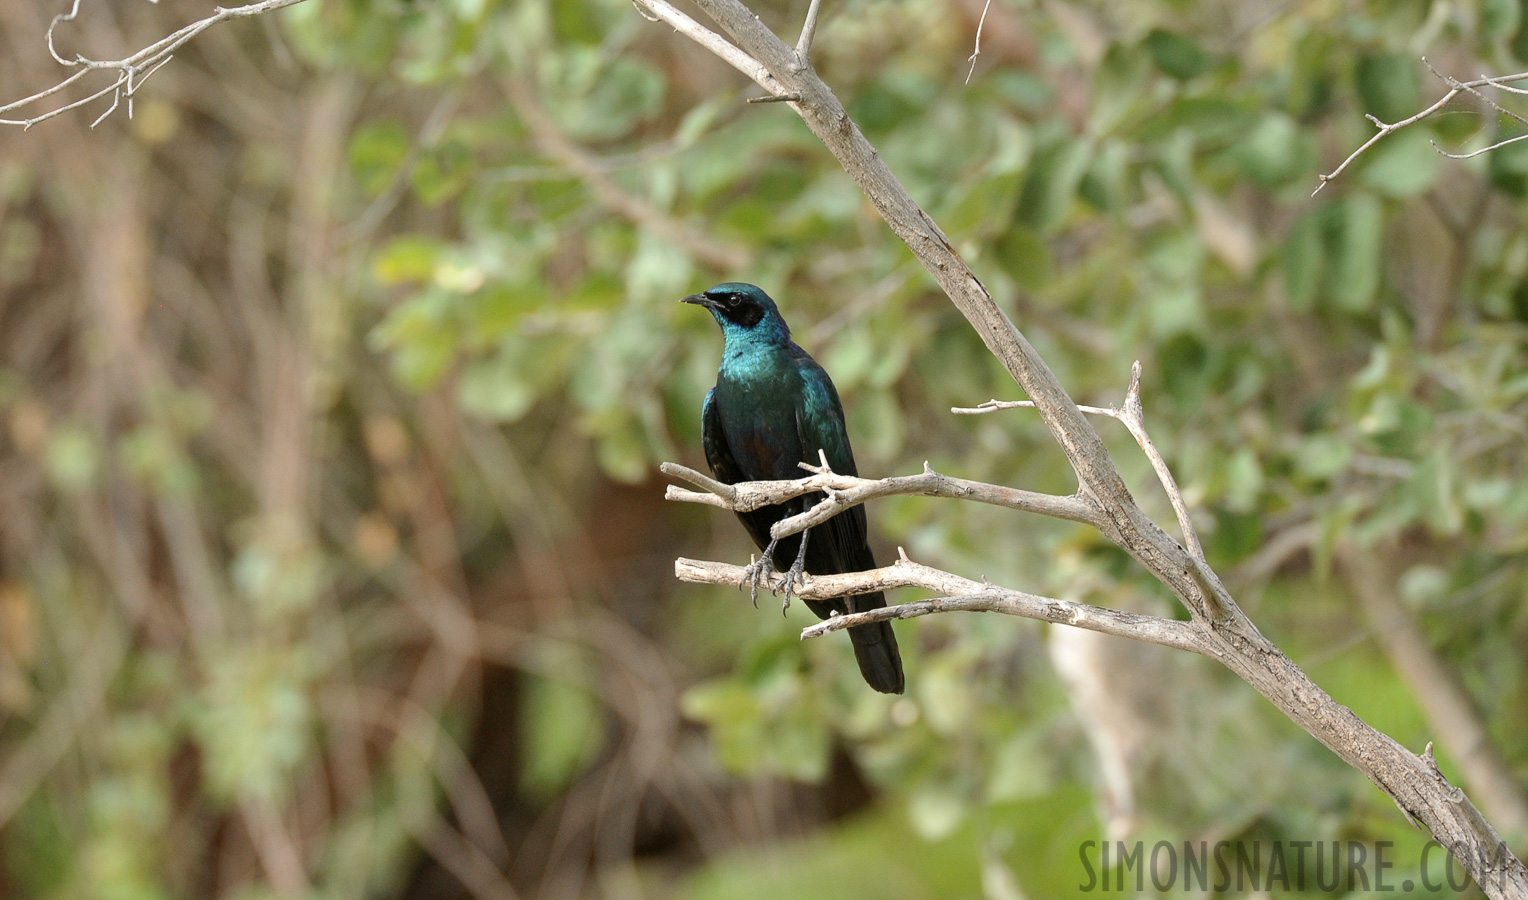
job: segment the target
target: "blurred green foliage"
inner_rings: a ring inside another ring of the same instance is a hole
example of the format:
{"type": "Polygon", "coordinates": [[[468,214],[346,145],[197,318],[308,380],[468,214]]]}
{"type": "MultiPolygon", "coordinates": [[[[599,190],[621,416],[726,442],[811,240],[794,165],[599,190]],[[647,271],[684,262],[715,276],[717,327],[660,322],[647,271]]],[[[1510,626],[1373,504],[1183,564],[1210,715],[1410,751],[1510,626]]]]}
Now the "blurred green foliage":
{"type": "MultiPolygon", "coordinates": [[[[1317,178],[1373,133],[1362,113],[1395,122],[1442,92],[1418,55],[1459,76],[1524,69],[1528,32],[1518,0],[1270,4],[1185,0],[1121,3],[994,0],[973,79],[963,82],[982,2],[828,0],[813,59],[857,122],[1081,403],[1116,403],[1140,358],[1148,423],[1192,505],[1209,554],[1259,624],[1341,702],[1413,749],[1433,738],[1425,713],[1361,616],[1335,559],[1346,549],[1385,559],[1399,601],[1462,681],[1519,784],[1528,770],[1528,479],[1523,476],[1528,396],[1528,149],[1449,162],[1428,143],[1471,150],[1511,130],[1465,104],[1383,141],[1313,200],[1317,178]],[[1299,532],[1309,538],[1267,565],[1259,551],[1299,532]]],[[[340,221],[370,221],[343,258],[335,397],[391,389],[415,440],[428,445],[438,404],[526,456],[559,501],[553,542],[608,526],[587,499],[602,478],[656,493],[659,460],[699,461],[699,403],[714,376],[720,343],[710,319],[672,301],[724,279],[763,284],[842,392],[862,474],[939,471],[1039,490],[1071,490],[1066,462],[1031,414],[953,417],[948,408],[1018,395],[981,343],[799,120],[782,105],[745,106],[742,77],[618,0],[313,0],[282,13],[280,37],[304,79],[356,78],[372,87],[344,144],[333,204],[340,221]],[[392,383],[369,386],[366,359],[384,359],[392,383]]],[[[1119,710],[1088,709],[1051,660],[1063,651],[1032,621],[940,615],[898,625],[910,680],[904,699],[866,692],[842,640],[797,641],[807,613],[755,610],[728,591],[663,585],[604,594],[630,603],[682,688],[673,713],[702,728],[714,777],[832,786],[844,753],[875,796],[860,815],[809,835],[719,850],[684,870],[653,864],[641,876],[662,897],[889,897],[1068,896],[1082,876],[1077,846],[1114,826],[1089,730],[1100,715],[1133,730],[1134,837],[1420,841],[1383,796],[1234,679],[1205,661],[1107,642],[1094,674],[1119,690],[1119,710]]],[[[96,492],[118,474],[168,503],[198,503],[226,550],[230,632],[181,655],[119,639],[130,662],[114,681],[84,808],[63,815],[39,792],[6,830],[8,865],[33,896],[174,897],[162,872],[179,816],[167,775],[184,752],[213,810],[293,807],[305,775],[333,765],[344,727],[326,691],[343,678],[369,686],[408,643],[390,614],[424,583],[393,551],[423,527],[357,518],[354,542],[301,535],[235,499],[209,448],[214,401],[195,386],[163,391],[139,425],[120,435],[65,419],[28,431],[43,370],[0,373],[13,444],[35,460],[54,504],[96,492]],[[353,590],[359,598],[332,622],[318,597],[353,590]],[[339,645],[358,646],[359,671],[339,671],[339,645]]],[[[868,510],[878,548],[1021,589],[1172,616],[1171,599],[1113,546],[1081,527],[952,502],[894,497],[868,510]]],[[[363,797],[337,812],[306,854],[311,897],[395,894],[436,808],[455,803],[433,742],[472,737],[470,697],[431,710],[434,732],[390,753],[363,797]]],[[[622,743],[619,704],[597,687],[605,661],[536,629],[512,711],[521,735],[515,789],[539,809],[571,801],[622,743]]],[[[470,578],[483,578],[535,541],[490,523],[517,473],[463,463],[441,476],[470,578]]],[[[421,491],[347,400],[323,412],[335,446],[367,441],[369,458],[327,475],[360,511],[421,491]]],[[[107,587],[60,559],[9,573],[47,628],[107,587]]],[[[0,674],[11,742],[29,733],[22,696],[57,698],[65,685],[9,644],[0,674]]],[[[683,555],[741,560],[750,549],[730,516],[676,505],[683,555]]],[[[1127,434],[1098,422],[1129,483],[1159,522],[1173,515],[1127,434]]],[[[0,285],[39,251],[37,226],[0,222],[0,285]]],[[[805,3],[759,4],[766,23],[792,35],[805,3]]]]}

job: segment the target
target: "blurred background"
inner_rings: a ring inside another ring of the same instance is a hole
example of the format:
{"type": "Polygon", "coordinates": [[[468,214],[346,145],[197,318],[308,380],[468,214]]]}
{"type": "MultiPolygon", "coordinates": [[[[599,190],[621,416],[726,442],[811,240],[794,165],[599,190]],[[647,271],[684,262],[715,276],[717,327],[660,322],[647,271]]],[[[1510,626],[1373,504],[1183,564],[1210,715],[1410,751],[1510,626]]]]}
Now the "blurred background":
{"type": "MultiPolygon", "coordinates": [[[[729,513],[663,502],[658,461],[700,465],[699,408],[721,353],[716,325],[676,298],[726,279],[762,284],[841,389],[863,475],[938,471],[1038,490],[1071,491],[1066,462],[1031,412],[955,418],[948,408],[1020,396],[962,319],[789,108],[743,103],[757,88],[624,0],[313,0],[285,11],[209,29],[92,132],[104,104],[0,137],[0,896],[8,898],[1040,898],[1078,894],[1083,840],[1394,840],[1395,882],[1416,870],[1423,838],[1382,794],[1210,660],[1013,618],[950,614],[898,624],[909,688],[901,699],[866,690],[842,634],[801,644],[805,610],[672,580],[676,555],[744,562],[753,548],[729,513]]],[[[1528,130],[1472,99],[1381,143],[1313,200],[1317,179],[1374,132],[1362,114],[1404,119],[1444,91],[1418,57],[1459,78],[1528,69],[1528,23],[1521,0],[992,0],[967,84],[983,0],[826,0],[813,63],[1081,403],[1117,403],[1139,357],[1148,423],[1186,492],[1212,561],[1260,627],[1340,701],[1415,751],[1434,739],[1441,765],[1520,851],[1528,834],[1528,484],[1523,473],[1528,399],[1528,142],[1461,163],[1438,157],[1528,130]]],[[[876,550],[1039,593],[1172,616],[1172,599],[1124,555],[1084,527],[954,502],[896,497],[868,508],[876,550]]],[[[201,0],[86,2],[59,52],[117,59],[210,12],[201,0]]],[[[0,102],[58,81],[42,36],[64,1],[0,0],[0,102]]],[[[1170,524],[1168,503],[1123,428],[1097,423],[1147,511],[1170,524]]],[[[760,0],[755,11],[793,41],[807,0],[760,0]]]]}

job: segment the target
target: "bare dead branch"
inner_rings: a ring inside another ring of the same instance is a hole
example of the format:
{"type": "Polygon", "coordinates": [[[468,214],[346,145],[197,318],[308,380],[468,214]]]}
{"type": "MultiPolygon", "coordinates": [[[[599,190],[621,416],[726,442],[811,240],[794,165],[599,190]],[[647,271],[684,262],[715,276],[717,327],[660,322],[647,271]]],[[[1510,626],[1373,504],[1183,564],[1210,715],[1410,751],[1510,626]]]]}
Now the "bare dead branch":
{"type": "MultiPolygon", "coordinates": [[[[1133,363],[1130,382],[1123,407],[1113,408],[1078,406],[1079,411],[1113,418],[1124,424],[1150,462],[1172,505],[1189,552],[1200,563],[1204,563],[1204,553],[1185,501],[1172,473],[1151,438],[1145,426],[1143,409],[1140,398],[1141,363],[1138,359],[1133,363]]],[[[1006,401],[990,400],[972,408],[952,408],[952,413],[970,415],[1015,408],[1034,408],[1033,401],[1006,401]]]]}
{"type": "Polygon", "coordinates": [[[118,108],[125,98],[131,118],[133,97],[145,80],[171,59],[174,51],[214,25],[226,20],[253,16],[295,5],[306,0],[268,0],[237,7],[217,7],[214,14],[190,24],[128,57],[110,61],[93,60],[77,53],[72,59],[59,55],[55,43],[55,31],[60,24],[72,21],[78,16],[82,0],[74,0],[70,10],[53,18],[46,34],[48,51],[60,65],[81,68],[78,72],[49,88],[22,99],[0,106],[0,114],[35,104],[62,91],[94,71],[113,71],[118,74],[113,82],[82,99],[34,116],[18,119],[0,118],[0,124],[22,126],[23,130],[111,94],[111,105],[92,124],[92,129],[118,108]]]}
{"type": "MultiPolygon", "coordinates": [[[[1372,114],[1365,114],[1366,118],[1380,130],[1360,146],[1332,171],[1318,176],[1319,184],[1310,196],[1315,196],[1331,181],[1335,179],[1372,146],[1389,135],[1435,114],[1462,92],[1468,92],[1480,98],[1495,110],[1528,125],[1528,119],[1506,109],[1477,90],[1487,86],[1499,88],[1515,94],[1528,93],[1522,89],[1511,87],[1508,83],[1528,79],[1528,72],[1502,76],[1486,76],[1467,82],[1461,82],[1438,71],[1424,56],[1420,61],[1449,86],[1449,90],[1435,103],[1412,116],[1394,123],[1384,123],[1372,114]]],[[[1434,148],[1442,155],[1455,159],[1467,159],[1522,139],[1521,137],[1497,143],[1477,151],[1456,155],[1443,150],[1433,143],[1434,148]]]]}
{"type": "Polygon", "coordinates": [[[776,80],[761,63],[719,35],[705,27],[664,0],[632,0],[639,11],[669,25],[679,32],[702,46],[771,93],[776,94],[782,93],[776,80]]]}
{"type": "Polygon", "coordinates": [[[973,52],[968,59],[970,67],[964,83],[969,84],[980,52],[981,36],[987,14],[991,5],[991,0],[986,0],[978,22],[973,52]]]}
{"type": "Polygon", "coordinates": [[[1510,832],[1528,835],[1528,795],[1492,739],[1474,701],[1455,671],[1434,649],[1412,610],[1399,598],[1399,590],[1392,574],[1397,568],[1380,557],[1380,551],[1343,543],[1338,546],[1336,556],[1350,589],[1369,624],[1370,631],[1412,693],[1440,743],[1457,764],[1463,780],[1480,798],[1481,806],[1510,832]]]}
{"type": "Polygon", "coordinates": [[[1430,143],[1438,153],[1448,158],[1458,160],[1465,160],[1473,158],[1523,140],[1528,139],[1528,133],[1496,142],[1477,150],[1461,154],[1457,154],[1446,151],[1439,147],[1435,141],[1430,141],[1430,143]]]}
{"type": "Polygon", "coordinates": [[[809,57],[810,50],[815,34],[822,0],[811,0],[796,47],[796,52],[804,63],[809,57]]]}
{"type": "MultiPolygon", "coordinates": [[[[864,572],[825,576],[806,576],[792,590],[803,599],[827,599],[906,587],[919,587],[939,591],[949,596],[835,616],[802,630],[803,641],[842,629],[877,621],[911,618],[939,612],[958,611],[994,612],[1068,625],[1198,653],[1206,652],[1191,626],[1185,622],[1132,613],[1036,595],[977,582],[901,558],[890,566],[864,572]]],[[[742,567],[718,562],[707,562],[680,558],[674,566],[678,580],[693,583],[736,585],[743,572],[742,567]]],[[[777,572],[770,577],[772,591],[780,587],[781,577],[777,572]]]]}
{"type": "Polygon", "coordinates": [[[670,486],[665,499],[706,504],[743,513],[812,493],[823,492],[826,497],[806,511],[775,523],[771,535],[778,539],[822,523],[846,509],[884,496],[917,495],[969,500],[1098,526],[1103,522],[1099,512],[1080,497],[1043,494],[937,474],[926,462],[923,474],[872,480],[827,471],[791,481],[745,482],[727,486],[685,466],[664,462],[659,469],[665,474],[683,479],[706,489],[703,493],[670,486]]]}
{"type": "Polygon", "coordinates": [[[1524,125],[1528,125],[1528,119],[1502,106],[1479,91],[1473,83],[1463,83],[1452,77],[1441,72],[1425,57],[1420,57],[1423,63],[1434,76],[1445,82],[1451,89],[1462,90],[1475,96],[1496,112],[1513,119],[1524,125]]]}

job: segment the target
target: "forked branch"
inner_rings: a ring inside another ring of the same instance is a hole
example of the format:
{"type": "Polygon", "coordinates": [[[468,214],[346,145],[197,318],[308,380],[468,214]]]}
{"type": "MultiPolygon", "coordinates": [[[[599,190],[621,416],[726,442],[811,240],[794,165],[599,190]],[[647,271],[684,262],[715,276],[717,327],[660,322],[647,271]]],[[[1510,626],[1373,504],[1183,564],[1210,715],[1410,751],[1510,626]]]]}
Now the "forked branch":
{"type": "MultiPolygon", "coordinates": [[[[1114,418],[1124,424],[1150,462],[1172,505],[1189,551],[1201,564],[1205,562],[1202,546],[1185,501],[1173,475],[1151,438],[1145,426],[1143,407],[1140,398],[1141,364],[1139,359],[1132,364],[1131,378],[1123,407],[1104,407],[1078,406],[1082,412],[1114,418]]],[[[1015,408],[1034,408],[1033,401],[1007,401],[989,400],[973,408],[951,408],[954,414],[974,415],[1015,408]]]]}
{"type": "Polygon", "coordinates": [[[34,108],[43,101],[66,90],[95,71],[116,72],[114,80],[85,97],[41,113],[23,118],[0,118],[0,125],[17,125],[27,129],[39,123],[111,96],[110,105],[91,123],[93,128],[117,110],[125,99],[131,118],[134,95],[147,79],[169,61],[176,50],[213,25],[229,19],[250,17],[298,4],[306,0],[267,0],[231,8],[217,7],[213,14],[186,26],[130,56],[112,61],[95,60],[76,53],[72,58],[61,55],[56,48],[55,35],[59,25],[74,21],[80,13],[82,0],[73,0],[70,9],[52,19],[46,34],[46,42],[50,55],[61,65],[80,70],[51,87],[19,100],[0,106],[0,116],[18,110],[34,108]]]}
{"type": "MultiPolygon", "coordinates": [[[[1422,56],[1421,61],[1432,73],[1449,86],[1449,90],[1432,105],[1409,117],[1393,123],[1386,123],[1366,112],[1365,117],[1379,130],[1346,158],[1332,172],[1318,175],[1319,181],[1311,196],[1319,193],[1329,182],[1335,179],[1368,150],[1384,138],[1439,112],[1461,93],[1467,92],[1477,97],[1495,112],[1528,124],[1524,117],[1507,109],[1478,89],[1486,87],[1496,88],[1514,94],[1526,94],[1528,90],[1511,86],[1515,82],[1528,80],[1528,72],[1502,76],[1486,76],[1467,82],[1462,82],[1437,70],[1426,58],[1422,56]]],[[[1494,142],[1480,149],[1460,154],[1450,153],[1432,142],[1434,149],[1442,155],[1454,159],[1468,159],[1527,138],[1527,134],[1494,142]]]]}
{"type": "MultiPolygon", "coordinates": [[[[803,640],[874,621],[911,618],[938,612],[963,611],[994,612],[1068,625],[1198,653],[1207,652],[1189,623],[1046,597],[975,581],[910,561],[904,555],[892,565],[868,571],[836,575],[806,576],[791,589],[800,598],[825,600],[904,587],[918,587],[943,593],[949,596],[832,617],[803,631],[803,640]]],[[[742,567],[716,562],[680,559],[675,562],[676,577],[685,582],[736,585],[745,573],[742,567]]],[[[781,577],[777,572],[770,576],[770,589],[779,590],[781,577]]]]}
{"type": "Polygon", "coordinates": [[[680,478],[705,489],[700,492],[669,486],[665,499],[683,502],[701,503],[743,513],[812,493],[825,493],[824,499],[800,514],[781,520],[773,527],[771,537],[782,538],[822,523],[848,508],[885,496],[918,495],[965,499],[1097,526],[1102,522],[1099,512],[1080,497],[1043,494],[946,476],[932,470],[926,463],[923,474],[874,480],[843,475],[826,471],[791,481],[755,482],[726,485],[682,465],[666,462],[659,467],[664,474],[680,478]]]}

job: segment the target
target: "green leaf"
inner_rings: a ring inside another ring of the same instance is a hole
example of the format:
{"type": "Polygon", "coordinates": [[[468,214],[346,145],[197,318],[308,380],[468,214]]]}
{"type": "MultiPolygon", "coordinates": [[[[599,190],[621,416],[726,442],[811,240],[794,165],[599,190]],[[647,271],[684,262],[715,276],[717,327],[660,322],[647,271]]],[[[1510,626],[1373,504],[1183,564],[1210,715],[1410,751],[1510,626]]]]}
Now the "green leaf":
{"type": "Polygon", "coordinates": [[[1375,116],[1385,122],[1394,122],[1412,115],[1420,109],[1420,61],[1407,54],[1387,54],[1359,58],[1355,72],[1356,84],[1364,112],[1375,116]]]}
{"type": "Polygon", "coordinates": [[[1042,149],[1038,151],[1028,171],[1020,202],[1018,219],[1037,232],[1044,234],[1060,226],[1065,220],[1075,197],[1078,184],[1091,159],[1091,147],[1086,142],[1063,135],[1053,135],[1051,141],[1042,149]]]}
{"type": "Polygon", "coordinates": [[[434,288],[421,293],[398,307],[370,334],[370,343],[375,349],[392,349],[394,373],[401,383],[412,390],[423,391],[435,385],[455,360],[457,348],[456,330],[450,319],[451,297],[434,288]]]}
{"type": "Polygon", "coordinates": [[[957,790],[948,785],[934,783],[926,785],[915,792],[908,802],[909,821],[919,836],[926,841],[937,841],[952,834],[964,821],[968,813],[966,800],[957,790]]]}
{"type": "Polygon", "coordinates": [[[394,285],[408,283],[424,283],[432,278],[438,261],[443,254],[443,245],[436,239],[422,236],[404,235],[393,239],[376,254],[372,267],[374,277],[383,285],[394,285]]]}
{"type": "Polygon", "coordinates": [[[631,297],[638,302],[657,302],[683,295],[692,277],[693,265],[691,258],[685,251],[645,228],[638,235],[637,248],[626,269],[626,286],[631,297]]]}
{"type": "Polygon", "coordinates": [[[1327,479],[1346,469],[1352,457],[1353,449],[1351,442],[1340,435],[1321,433],[1308,436],[1301,443],[1296,455],[1296,464],[1300,472],[1307,477],[1318,481],[1327,479]]]}
{"type": "Polygon", "coordinates": [[[400,122],[393,120],[384,120],[361,126],[351,138],[348,154],[352,173],[363,191],[369,196],[376,196],[388,187],[407,156],[410,144],[409,134],[400,122]]]}
{"type": "Polygon", "coordinates": [[[464,368],[458,381],[458,403],[467,414],[504,422],[511,422],[520,419],[531,409],[537,398],[536,388],[520,375],[516,359],[508,352],[500,352],[491,360],[475,362],[464,368]]]}
{"type": "Polygon", "coordinates": [[[312,738],[311,725],[314,712],[305,684],[309,668],[302,657],[291,652],[271,649],[226,647],[207,656],[207,682],[191,708],[190,722],[201,749],[201,772],[211,794],[228,802],[243,797],[258,797],[277,802],[285,797],[288,776],[305,756],[312,738]]]}
{"type": "Polygon", "coordinates": [[[1208,70],[1211,63],[1210,56],[1189,38],[1181,34],[1158,28],[1148,33],[1144,42],[1157,68],[1169,76],[1181,81],[1188,80],[1208,70]]]}
{"type": "Polygon", "coordinates": [[[582,686],[552,677],[528,676],[524,686],[521,729],[524,740],[524,767],[521,771],[521,787],[535,797],[546,798],[554,796],[569,785],[599,753],[606,741],[603,706],[582,686]]]}
{"type": "Polygon", "coordinates": [[[1462,530],[1464,522],[1463,507],[1460,501],[1458,463],[1448,453],[1440,451],[1430,454],[1416,466],[1410,482],[1421,516],[1434,532],[1445,535],[1456,535],[1462,530]]]}
{"type": "Polygon", "coordinates": [[[1130,200],[1131,176],[1131,145],[1124,140],[1108,139],[1101,143],[1090,166],[1079,184],[1079,194],[1084,200],[1100,210],[1117,213],[1123,209],[1130,200]]]}
{"type": "Polygon", "coordinates": [[[1116,42],[1106,52],[1095,73],[1093,91],[1094,101],[1088,129],[1092,135],[1107,135],[1128,117],[1140,99],[1149,80],[1149,57],[1137,48],[1116,42]]]}
{"type": "MultiPolygon", "coordinates": [[[[1504,146],[1487,154],[1487,172],[1493,186],[1518,199],[1528,196],[1528,139],[1504,146]]],[[[1515,124],[1505,124],[1495,140],[1509,139],[1524,133],[1523,129],[1515,124]]]]}
{"type": "Polygon", "coordinates": [[[1483,37],[1494,39],[1510,37],[1517,33],[1521,24],[1521,0],[1480,0],[1478,29],[1483,37]]]}
{"type": "Polygon", "coordinates": [[[1350,194],[1338,208],[1328,239],[1330,264],[1326,270],[1327,278],[1326,293],[1338,308],[1347,312],[1363,312],[1371,308],[1381,282],[1383,211],[1379,200],[1370,194],[1350,194]]]}
{"type": "Polygon", "coordinates": [[[1362,165],[1356,177],[1365,185],[1386,196],[1400,198],[1415,196],[1428,190],[1436,180],[1442,159],[1433,146],[1427,130],[1409,129],[1385,138],[1369,150],[1362,159],[1362,165]]]}
{"type": "Polygon", "coordinates": [[[1021,225],[1015,225],[1000,239],[995,248],[997,258],[1006,273],[1019,285],[1030,290],[1038,290],[1046,284],[1051,274],[1051,258],[1049,245],[1031,230],[1021,225]]]}
{"type": "Polygon", "coordinates": [[[82,427],[70,425],[56,429],[49,437],[44,457],[45,466],[49,478],[56,487],[67,493],[80,493],[90,488],[94,483],[99,470],[100,452],[94,437],[82,427]]]}
{"type": "Polygon", "coordinates": [[[626,484],[637,484],[648,478],[652,467],[647,443],[635,422],[627,422],[599,438],[597,456],[602,470],[613,480],[626,484]]]}
{"type": "Polygon", "coordinates": [[[620,55],[607,60],[599,47],[589,47],[584,54],[566,53],[559,58],[554,56],[546,58],[548,64],[555,64],[556,68],[547,74],[556,81],[546,86],[552,94],[546,108],[568,136],[579,141],[607,141],[626,136],[638,124],[661,112],[667,87],[667,79],[652,63],[633,55],[620,55]]]}
{"type": "Polygon", "coordinates": [[[412,188],[421,201],[428,206],[437,206],[454,197],[468,186],[476,169],[476,161],[470,149],[460,142],[448,140],[428,149],[420,158],[412,174],[412,188]]]}
{"type": "Polygon", "coordinates": [[[1289,307],[1295,311],[1305,311],[1312,308],[1323,273],[1325,260],[1323,236],[1328,207],[1319,207],[1304,214],[1292,227],[1286,240],[1283,254],[1285,293],[1289,307]]]}
{"type": "Polygon", "coordinates": [[[1264,187],[1278,187],[1296,177],[1309,177],[1301,127],[1291,117],[1279,112],[1272,112],[1260,120],[1248,134],[1232,151],[1232,157],[1241,169],[1251,180],[1264,187]]]}
{"type": "Polygon", "coordinates": [[[540,307],[547,300],[542,288],[506,283],[497,283],[489,286],[474,294],[465,313],[468,336],[473,343],[482,346],[490,345],[515,332],[524,316],[540,307]]]}

